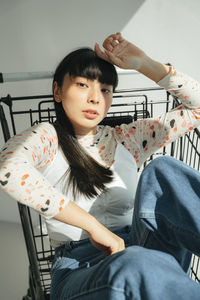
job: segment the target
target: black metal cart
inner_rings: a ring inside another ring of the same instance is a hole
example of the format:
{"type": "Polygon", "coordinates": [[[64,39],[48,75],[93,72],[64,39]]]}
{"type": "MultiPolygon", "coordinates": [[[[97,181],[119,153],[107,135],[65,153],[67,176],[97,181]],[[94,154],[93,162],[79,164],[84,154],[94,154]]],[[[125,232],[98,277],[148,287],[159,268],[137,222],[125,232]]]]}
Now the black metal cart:
{"type": "MultiPolygon", "coordinates": [[[[54,252],[49,243],[48,236],[43,218],[30,208],[18,203],[21,221],[23,229],[29,262],[29,288],[26,295],[22,299],[43,300],[49,298],[51,279],[51,264],[54,256],[54,252]]],[[[133,120],[153,117],[158,105],[163,112],[168,110],[179,104],[175,98],[161,88],[149,88],[141,89],[136,89],[117,91],[114,96],[113,104],[106,118],[104,119],[103,124],[108,124],[112,126],[122,123],[128,123],[133,120]],[[152,100],[152,94],[154,99],[157,93],[159,98],[155,101],[152,100]]],[[[25,118],[24,125],[24,129],[29,127],[38,122],[51,122],[55,121],[55,112],[53,106],[53,102],[52,95],[47,95],[15,97],[9,96],[0,98],[0,119],[5,142],[13,135],[19,133],[18,126],[19,117],[23,116],[25,118]],[[18,110],[18,104],[24,101],[29,104],[29,109],[22,109],[18,110]],[[30,106],[34,103],[34,107],[30,106]]],[[[158,156],[165,155],[171,155],[183,161],[199,171],[200,165],[200,133],[198,129],[195,130],[178,139],[173,143],[161,149],[150,157],[148,161],[145,162],[144,167],[151,160],[158,156]]],[[[194,281],[200,282],[200,276],[199,257],[193,256],[190,275],[194,281]]]]}

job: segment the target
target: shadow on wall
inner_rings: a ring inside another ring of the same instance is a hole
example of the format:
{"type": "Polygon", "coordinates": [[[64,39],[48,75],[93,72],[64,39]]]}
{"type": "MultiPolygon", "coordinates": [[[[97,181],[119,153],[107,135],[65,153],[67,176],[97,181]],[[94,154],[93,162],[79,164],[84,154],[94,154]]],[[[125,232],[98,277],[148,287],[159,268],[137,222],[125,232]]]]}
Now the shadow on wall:
{"type": "Polygon", "coordinates": [[[60,59],[68,52],[77,47],[84,46],[93,46],[96,41],[102,42],[106,36],[117,31],[121,31],[138,10],[145,0],[128,0],[124,1],[118,0],[105,0],[97,1],[87,0],[69,1],[63,0],[55,1],[51,0],[35,1],[28,1],[24,0],[14,1],[1,0],[0,21],[1,51],[0,62],[1,68],[0,72],[14,72],[33,71],[52,70],[60,59]]]}

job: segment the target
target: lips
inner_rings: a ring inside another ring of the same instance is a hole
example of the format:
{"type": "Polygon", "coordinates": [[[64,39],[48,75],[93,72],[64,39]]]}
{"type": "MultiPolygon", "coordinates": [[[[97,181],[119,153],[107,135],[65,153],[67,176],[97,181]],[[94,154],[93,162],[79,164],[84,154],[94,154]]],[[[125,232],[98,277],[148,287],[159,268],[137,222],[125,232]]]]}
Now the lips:
{"type": "Polygon", "coordinates": [[[97,118],[99,114],[96,110],[88,109],[89,110],[84,110],[83,112],[85,117],[88,119],[93,119],[97,118]]]}
{"type": "Polygon", "coordinates": [[[93,114],[97,114],[98,116],[98,112],[95,110],[90,109],[82,111],[84,112],[93,114]]]}

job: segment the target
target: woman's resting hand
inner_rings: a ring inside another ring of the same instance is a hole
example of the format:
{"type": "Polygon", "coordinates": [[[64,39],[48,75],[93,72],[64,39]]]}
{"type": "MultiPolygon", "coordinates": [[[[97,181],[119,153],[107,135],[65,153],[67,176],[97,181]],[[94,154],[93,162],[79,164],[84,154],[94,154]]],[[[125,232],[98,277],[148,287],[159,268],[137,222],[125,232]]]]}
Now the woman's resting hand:
{"type": "Polygon", "coordinates": [[[67,205],[63,208],[61,212],[54,217],[56,219],[67,224],[81,228],[87,232],[88,232],[91,241],[94,246],[105,254],[106,256],[111,255],[117,252],[124,250],[125,248],[124,240],[119,237],[113,233],[104,226],[95,218],[73,202],[69,201],[67,205]]]}
{"type": "Polygon", "coordinates": [[[117,252],[124,250],[125,248],[124,240],[116,235],[99,223],[96,224],[91,232],[88,232],[92,243],[97,249],[103,252],[105,256],[111,255],[117,252]]]}

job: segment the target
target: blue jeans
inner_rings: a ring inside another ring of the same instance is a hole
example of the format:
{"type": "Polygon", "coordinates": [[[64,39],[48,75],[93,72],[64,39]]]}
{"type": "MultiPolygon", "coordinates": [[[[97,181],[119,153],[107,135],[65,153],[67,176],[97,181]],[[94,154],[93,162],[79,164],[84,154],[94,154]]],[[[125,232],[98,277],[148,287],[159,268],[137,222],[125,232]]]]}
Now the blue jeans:
{"type": "Polygon", "coordinates": [[[125,240],[126,249],[111,256],[106,257],[92,245],[88,239],[77,242],[69,242],[62,246],[57,248],[52,270],[51,300],[73,300],[77,299],[86,300],[121,300],[125,299],[138,300],[177,300],[200,299],[200,285],[192,280],[187,274],[190,264],[192,252],[200,256],[200,174],[186,165],[170,157],[161,157],[151,162],[144,170],[140,178],[136,195],[132,226],[128,226],[116,232],[120,236],[125,240]]]}

